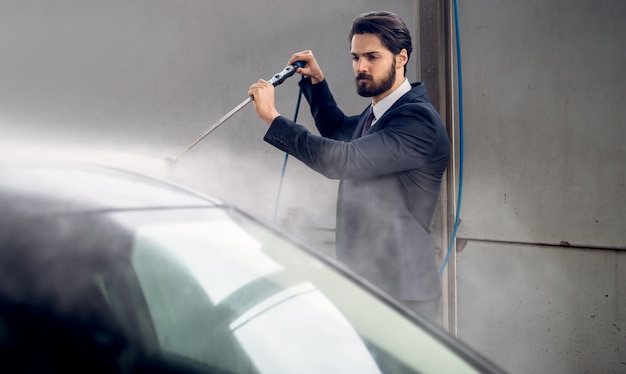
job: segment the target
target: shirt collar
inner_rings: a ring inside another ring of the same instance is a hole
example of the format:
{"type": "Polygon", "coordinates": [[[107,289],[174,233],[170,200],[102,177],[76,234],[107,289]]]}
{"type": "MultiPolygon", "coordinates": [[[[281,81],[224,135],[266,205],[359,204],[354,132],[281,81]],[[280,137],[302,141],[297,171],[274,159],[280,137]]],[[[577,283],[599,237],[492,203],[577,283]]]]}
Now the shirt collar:
{"type": "Polygon", "coordinates": [[[389,95],[375,105],[372,105],[372,109],[376,120],[382,117],[384,114],[398,99],[411,90],[411,85],[407,78],[405,78],[404,82],[395,90],[389,95]]]}

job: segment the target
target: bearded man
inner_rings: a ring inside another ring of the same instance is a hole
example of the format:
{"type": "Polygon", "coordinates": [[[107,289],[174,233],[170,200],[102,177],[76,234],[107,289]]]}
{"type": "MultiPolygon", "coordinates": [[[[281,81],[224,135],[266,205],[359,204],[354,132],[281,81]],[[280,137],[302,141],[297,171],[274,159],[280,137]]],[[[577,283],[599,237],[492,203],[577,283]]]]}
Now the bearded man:
{"type": "Polygon", "coordinates": [[[320,136],[280,115],[275,106],[273,86],[262,79],[251,86],[248,93],[253,97],[257,115],[270,126],[263,140],[295,157],[314,170],[329,178],[340,180],[337,208],[336,247],[337,259],[374,285],[429,319],[436,320],[441,293],[434,242],[430,234],[430,225],[439,195],[441,180],[447,166],[450,152],[449,138],[440,116],[429,101],[424,84],[420,82],[411,84],[405,76],[412,48],[411,36],[403,20],[391,12],[382,11],[362,14],[353,21],[349,37],[357,93],[372,100],[364,112],[356,116],[347,116],[337,107],[323,72],[310,50],[294,53],[288,64],[301,60],[306,64],[296,71],[306,77],[299,83],[309,104],[320,136]]]}

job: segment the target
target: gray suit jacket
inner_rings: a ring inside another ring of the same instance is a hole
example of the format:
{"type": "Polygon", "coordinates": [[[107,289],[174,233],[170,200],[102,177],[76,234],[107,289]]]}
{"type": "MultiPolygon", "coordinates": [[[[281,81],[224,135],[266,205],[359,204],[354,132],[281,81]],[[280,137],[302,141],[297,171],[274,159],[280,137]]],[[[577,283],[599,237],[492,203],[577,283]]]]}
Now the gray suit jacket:
{"type": "Polygon", "coordinates": [[[347,116],[337,107],[326,81],[313,85],[305,78],[300,84],[310,105],[320,136],[314,135],[305,128],[282,116],[275,119],[264,138],[269,143],[295,157],[313,169],[329,178],[341,180],[337,205],[336,252],[339,260],[378,287],[400,300],[432,300],[441,296],[434,244],[429,228],[439,194],[441,179],[447,165],[450,152],[449,139],[441,118],[429,101],[423,83],[414,83],[411,90],[400,98],[374,125],[365,136],[360,136],[369,107],[360,116],[347,116]]]}

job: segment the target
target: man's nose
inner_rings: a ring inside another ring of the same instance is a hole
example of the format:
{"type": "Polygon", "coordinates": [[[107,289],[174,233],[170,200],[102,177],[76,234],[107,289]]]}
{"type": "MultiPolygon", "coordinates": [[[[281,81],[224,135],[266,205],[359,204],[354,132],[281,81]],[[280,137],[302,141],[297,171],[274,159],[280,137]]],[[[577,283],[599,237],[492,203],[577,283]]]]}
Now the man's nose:
{"type": "Polygon", "coordinates": [[[359,59],[357,63],[356,70],[358,72],[367,72],[369,65],[365,59],[359,59]]]}

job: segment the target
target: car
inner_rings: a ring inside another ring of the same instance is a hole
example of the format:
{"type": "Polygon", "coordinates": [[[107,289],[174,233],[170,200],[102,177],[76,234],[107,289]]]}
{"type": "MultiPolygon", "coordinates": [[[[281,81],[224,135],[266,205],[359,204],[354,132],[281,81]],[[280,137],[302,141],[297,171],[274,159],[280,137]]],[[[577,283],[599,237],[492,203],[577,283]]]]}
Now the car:
{"type": "Polygon", "coordinates": [[[161,179],[114,167],[78,162],[6,162],[0,163],[0,372],[235,373],[500,373],[499,368],[437,326],[415,314],[338,263],[268,223],[222,201],[161,179]]]}

